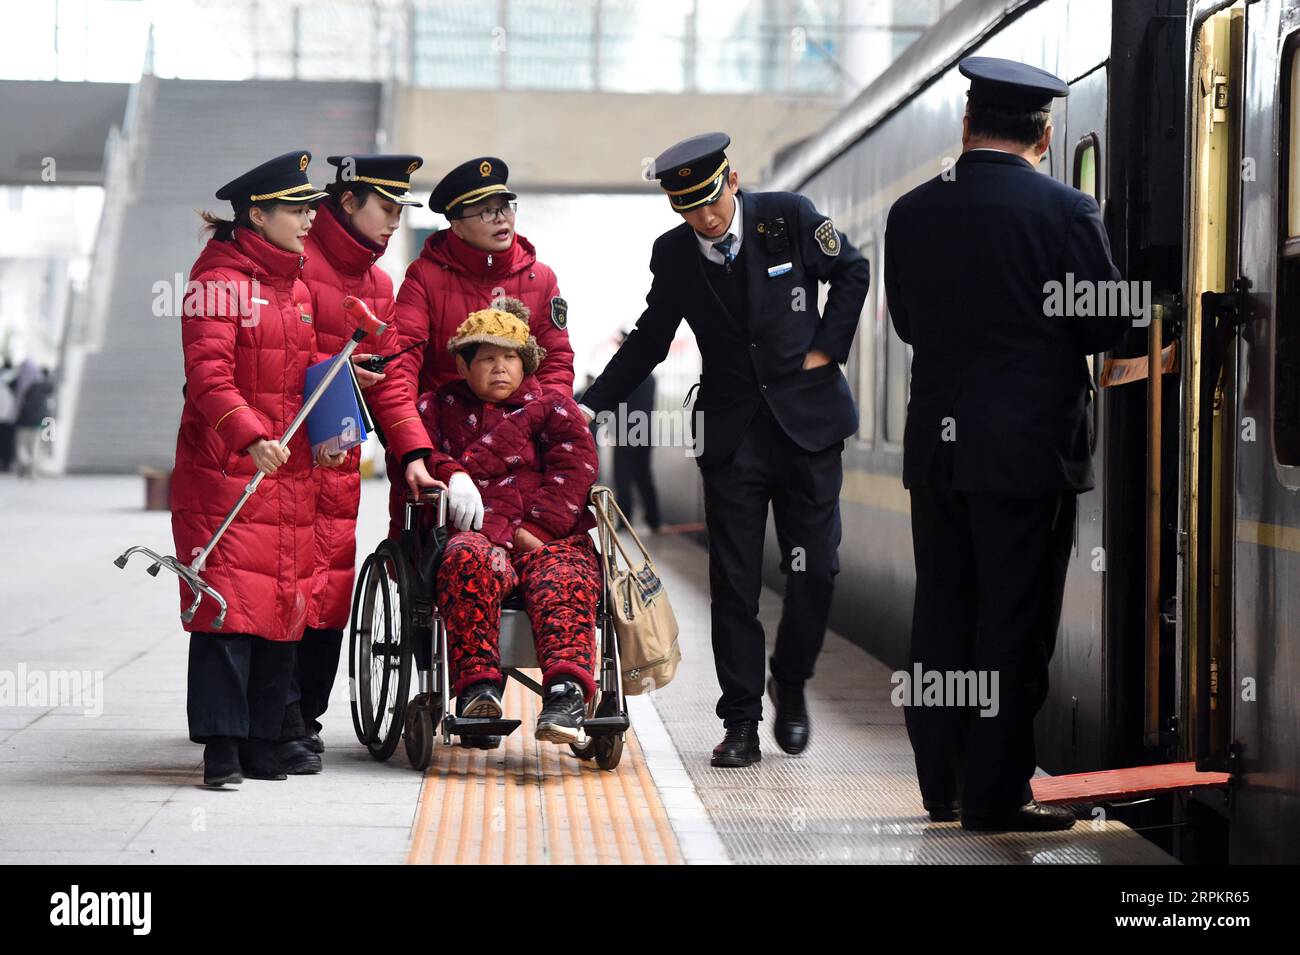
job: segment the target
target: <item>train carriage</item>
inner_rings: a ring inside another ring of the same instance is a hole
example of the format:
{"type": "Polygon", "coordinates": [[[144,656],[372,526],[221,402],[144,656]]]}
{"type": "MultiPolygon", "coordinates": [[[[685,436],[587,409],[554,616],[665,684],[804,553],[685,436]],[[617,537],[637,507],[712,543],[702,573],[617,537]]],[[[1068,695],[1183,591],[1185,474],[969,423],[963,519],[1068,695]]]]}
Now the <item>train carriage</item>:
{"type": "MultiPolygon", "coordinates": [[[[1287,584],[1300,572],[1300,141],[1300,36],[1300,0],[1198,0],[965,0],[916,42],[823,131],[783,156],[762,186],[804,192],[850,237],[882,276],[885,219],[893,200],[956,162],[967,85],[956,63],[972,53],[1036,64],[1068,81],[1071,95],[1053,106],[1054,141],[1039,170],[1094,195],[1101,205],[1117,265],[1147,309],[1114,353],[1092,357],[1095,488],[1081,496],[1049,698],[1037,721],[1039,762],[1051,774],[1183,762],[1233,774],[1229,786],[1182,791],[1111,809],[1189,861],[1300,861],[1300,644],[1294,630],[1300,595],[1287,584]]],[[[908,496],[901,479],[910,354],[893,331],[879,280],[868,296],[847,374],[859,404],[861,430],[846,445],[842,509],[844,532],[833,625],[891,666],[905,665],[914,591],[908,496]]],[[[667,450],[660,452],[668,517],[685,523],[703,518],[692,464],[667,450]]],[[[692,380],[691,349],[681,349],[664,379],[692,380]]],[[[685,397],[660,384],[665,407],[685,397]]],[[[772,583],[780,579],[774,551],[767,562],[772,583]]]]}

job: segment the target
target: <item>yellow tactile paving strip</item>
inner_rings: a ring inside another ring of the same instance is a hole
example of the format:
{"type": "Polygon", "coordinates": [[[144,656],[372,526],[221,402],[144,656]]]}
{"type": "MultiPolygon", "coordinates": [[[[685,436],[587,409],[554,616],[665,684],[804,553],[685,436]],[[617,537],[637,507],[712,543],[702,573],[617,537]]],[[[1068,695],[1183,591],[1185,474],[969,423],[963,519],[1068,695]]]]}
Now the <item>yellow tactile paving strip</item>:
{"type": "MultiPolygon", "coordinates": [[[[423,784],[407,861],[412,864],[678,864],[684,860],[633,729],[626,734],[621,762],[615,771],[601,771],[593,761],[580,761],[565,747],[532,739],[540,698],[511,679],[507,684],[504,703],[506,717],[522,719],[522,725],[495,751],[437,744],[423,784]]],[[[405,759],[401,746],[393,759],[405,759]]]]}

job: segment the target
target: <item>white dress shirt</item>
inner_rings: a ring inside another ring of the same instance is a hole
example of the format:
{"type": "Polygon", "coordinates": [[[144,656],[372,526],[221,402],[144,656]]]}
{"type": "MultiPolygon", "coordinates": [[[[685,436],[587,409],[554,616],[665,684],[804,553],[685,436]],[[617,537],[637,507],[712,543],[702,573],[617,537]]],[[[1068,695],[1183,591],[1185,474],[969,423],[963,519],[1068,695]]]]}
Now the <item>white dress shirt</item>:
{"type": "Polygon", "coordinates": [[[719,265],[725,264],[725,259],[720,250],[715,247],[715,243],[723,241],[728,234],[732,236],[731,252],[733,260],[739,253],[743,237],[743,215],[741,198],[738,193],[735,197],[734,213],[732,220],[725,234],[712,239],[696,234],[696,238],[702,253],[706,259],[719,265]]]}

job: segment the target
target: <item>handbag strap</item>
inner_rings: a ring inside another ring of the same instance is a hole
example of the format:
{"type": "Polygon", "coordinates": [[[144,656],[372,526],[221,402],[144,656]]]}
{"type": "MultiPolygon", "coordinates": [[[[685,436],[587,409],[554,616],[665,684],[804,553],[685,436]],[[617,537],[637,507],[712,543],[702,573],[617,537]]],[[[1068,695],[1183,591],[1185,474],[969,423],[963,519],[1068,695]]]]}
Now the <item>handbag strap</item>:
{"type": "MultiPolygon", "coordinates": [[[[631,535],[646,563],[657,573],[654,560],[611,493],[606,493],[600,495],[617,514],[622,524],[631,535]]],[[[629,567],[633,566],[619,539],[611,518],[605,513],[604,518],[618,547],[629,567]]],[[[598,491],[609,492],[609,488],[602,486],[593,487],[593,495],[598,491]]],[[[597,504],[596,508],[599,513],[604,509],[597,504]]]]}
{"type": "MultiPolygon", "coordinates": [[[[607,531],[614,544],[614,549],[602,548],[601,556],[605,566],[605,581],[611,600],[617,601],[621,598],[616,589],[615,582],[618,577],[618,555],[621,554],[630,576],[634,571],[633,564],[619,537],[611,517],[600,504],[594,502],[601,498],[593,493],[593,502],[599,521],[607,531]]],[[[629,601],[626,608],[630,620],[635,614],[635,606],[629,601]]],[[[612,500],[612,495],[605,495],[606,499],[612,500]]],[[[626,522],[625,516],[619,511],[620,516],[626,522]]]]}
{"type": "MultiPolygon", "coordinates": [[[[612,519],[604,507],[597,503],[595,507],[599,521],[605,526],[619,554],[621,555],[630,572],[634,567],[630,557],[622,543],[612,519]]],[[[604,499],[612,504],[626,526],[626,517],[613,501],[612,494],[596,495],[596,491],[608,491],[608,488],[599,487],[593,488],[593,499],[598,500],[604,499]]],[[[612,552],[604,555],[609,564],[610,573],[608,575],[611,579],[617,573],[617,558],[612,552]]]]}

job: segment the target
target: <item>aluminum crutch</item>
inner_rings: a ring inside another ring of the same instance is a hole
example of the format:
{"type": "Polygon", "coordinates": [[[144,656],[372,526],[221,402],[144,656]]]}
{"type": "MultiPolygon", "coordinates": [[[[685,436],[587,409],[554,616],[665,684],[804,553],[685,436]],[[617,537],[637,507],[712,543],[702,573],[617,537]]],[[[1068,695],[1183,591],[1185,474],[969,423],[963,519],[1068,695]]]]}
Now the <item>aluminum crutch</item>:
{"type": "MultiPolygon", "coordinates": [[[[180,616],[186,624],[192,620],[205,594],[211,597],[221,608],[212,622],[213,629],[222,629],[227,610],[227,602],[221,594],[205,582],[200,575],[206,559],[267,473],[259,470],[247,484],[238,502],[234,505],[207,544],[188,566],[175,557],[160,554],[142,545],[131,546],[113,562],[120,568],[125,568],[130,557],[137,552],[143,553],[155,561],[146,571],[155,577],[164,566],[178,575],[190,588],[194,596],[193,603],[180,616]]],[[[362,300],[349,295],[342,303],[345,314],[355,320],[357,328],[343,349],[334,359],[279,441],[285,448],[330,384],[349,360],[357,345],[369,335],[380,335],[387,327],[362,300]]]]}

